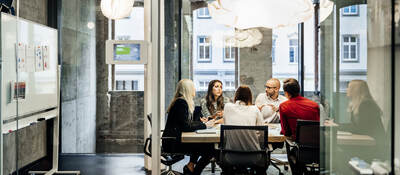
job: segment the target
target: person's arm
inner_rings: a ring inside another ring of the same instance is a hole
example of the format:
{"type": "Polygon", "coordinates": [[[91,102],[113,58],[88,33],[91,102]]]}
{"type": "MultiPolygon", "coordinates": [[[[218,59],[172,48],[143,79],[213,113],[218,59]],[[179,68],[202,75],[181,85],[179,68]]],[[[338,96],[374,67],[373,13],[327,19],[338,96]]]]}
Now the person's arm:
{"type": "Polygon", "coordinates": [[[256,99],[255,104],[257,108],[261,111],[261,110],[264,105],[262,103],[262,99],[261,94],[259,94],[256,99]]]}
{"type": "Polygon", "coordinates": [[[189,118],[189,112],[187,103],[183,100],[178,100],[174,103],[176,103],[176,112],[178,119],[178,123],[181,128],[182,132],[191,132],[200,129],[206,129],[206,125],[199,121],[191,121],[189,118]]]}
{"type": "Polygon", "coordinates": [[[282,109],[282,105],[280,105],[279,108],[280,117],[281,125],[281,133],[282,135],[286,135],[286,130],[288,123],[287,125],[287,120],[285,115],[282,109]]]}
{"type": "Polygon", "coordinates": [[[208,109],[206,100],[204,99],[202,99],[201,101],[201,105],[202,111],[201,109],[202,113],[202,116],[207,118],[211,116],[211,114],[210,114],[208,109]]]}
{"type": "Polygon", "coordinates": [[[263,118],[261,112],[257,110],[256,113],[256,125],[259,126],[263,126],[264,125],[263,118]]]}

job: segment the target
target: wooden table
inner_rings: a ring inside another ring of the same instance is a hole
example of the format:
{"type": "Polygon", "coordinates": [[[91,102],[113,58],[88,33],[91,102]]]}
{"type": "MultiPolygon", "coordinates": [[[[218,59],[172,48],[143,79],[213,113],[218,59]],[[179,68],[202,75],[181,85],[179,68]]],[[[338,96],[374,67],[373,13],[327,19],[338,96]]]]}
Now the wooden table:
{"type": "MultiPolygon", "coordinates": [[[[220,141],[220,132],[218,132],[214,134],[201,134],[194,132],[183,132],[182,135],[181,139],[182,143],[219,143],[220,141]]],[[[284,136],[280,134],[271,134],[269,131],[268,142],[271,143],[276,143],[283,142],[286,140],[285,136],[284,136]]],[[[273,130],[281,127],[280,124],[267,124],[265,125],[269,126],[269,130],[273,130]]]]}
{"type": "Polygon", "coordinates": [[[337,137],[337,144],[340,145],[346,145],[363,146],[375,146],[376,144],[376,143],[375,139],[370,136],[366,135],[350,134],[352,135],[342,135],[338,134],[337,137]]]}

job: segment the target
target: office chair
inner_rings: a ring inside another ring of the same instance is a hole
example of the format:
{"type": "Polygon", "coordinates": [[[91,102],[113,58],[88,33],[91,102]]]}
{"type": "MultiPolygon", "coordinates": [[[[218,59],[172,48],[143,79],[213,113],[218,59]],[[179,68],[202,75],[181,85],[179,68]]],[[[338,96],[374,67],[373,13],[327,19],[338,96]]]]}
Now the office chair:
{"type": "MultiPolygon", "coordinates": [[[[163,150],[161,146],[161,163],[168,167],[167,168],[167,169],[160,173],[163,175],[180,175],[181,173],[172,170],[172,165],[179,161],[184,159],[184,154],[176,153],[169,153],[163,150]]],[[[151,146],[152,142],[151,137],[151,133],[150,136],[147,138],[146,138],[144,146],[144,152],[147,156],[151,157],[151,146]]],[[[176,140],[176,137],[161,137],[162,140],[176,140]]],[[[152,116],[150,113],[149,115],[146,115],[151,127],[152,123],[151,120],[152,116]]]]}
{"type": "Polygon", "coordinates": [[[15,15],[15,10],[13,6],[12,8],[12,4],[13,0],[0,0],[0,12],[8,13],[12,15],[15,15]]]}
{"type": "Polygon", "coordinates": [[[219,150],[220,154],[219,164],[222,169],[222,174],[226,174],[243,173],[249,173],[254,174],[255,171],[258,171],[257,174],[265,174],[270,162],[270,151],[267,146],[268,144],[268,126],[243,126],[221,125],[220,144],[219,150]],[[241,144],[234,144],[237,145],[249,145],[254,148],[233,148],[231,141],[238,141],[243,143],[241,144]],[[256,138],[260,145],[259,150],[255,145],[253,146],[247,142],[249,139],[254,141],[254,138],[256,138]],[[260,139],[257,134],[258,130],[261,134],[260,139]]]}
{"type": "MultiPolygon", "coordinates": [[[[307,174],[319,174],[319,166],[320,162],[319,158],[320,148],[320,121],[297,120],[296,134],[296,138],[295,142],[286,141],[286,145],[288,156],[291,149],[296,148],[296,154],[295,161],[300,164],[305,166],[301,169],[307,174]]],[[[290,157],[287,158],[290,159],[290,157]]]]}

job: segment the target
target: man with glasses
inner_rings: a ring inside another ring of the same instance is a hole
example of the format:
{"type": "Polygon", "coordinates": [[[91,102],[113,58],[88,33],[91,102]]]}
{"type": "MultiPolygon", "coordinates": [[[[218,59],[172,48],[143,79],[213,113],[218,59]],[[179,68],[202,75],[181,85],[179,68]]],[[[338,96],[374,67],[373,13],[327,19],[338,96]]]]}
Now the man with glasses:
{"type": "Polygon", "coordinates": [[[264,121],[264,122],[269,123],[280,123],[279,105],[283,102],[287,100],[287,98],[279,94],[280,85],[280,81],[279,80],[275,78],[271,78],[266,82],[265,87],[265,93],[262,93],[258,95],[256,99],[255,104],[259,109],[263,115],[264,121]]]}

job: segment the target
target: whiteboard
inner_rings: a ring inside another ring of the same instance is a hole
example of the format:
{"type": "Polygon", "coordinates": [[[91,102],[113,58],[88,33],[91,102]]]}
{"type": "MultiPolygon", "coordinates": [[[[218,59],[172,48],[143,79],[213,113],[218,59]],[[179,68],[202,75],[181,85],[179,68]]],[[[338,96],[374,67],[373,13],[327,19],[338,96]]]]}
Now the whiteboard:
{"type": "Polygon", "coordinates": [[[57,107],[58,98],[57,85],[58,81],[57,74],[58,58],[57,30],[43,25],[19,18],[18,21],[16,17],[1,13],[1,54],[0,58],[1,64],[1,114],[3,120],[15,118],[17,114],[17,101],[12,98],[14,93],[12,86],[17,82],[24,82],[25,90],[25,94],[24,99],[18,99],[18,116],[26,115],[57,107]],[[21,53],[24,48],[25,59],[33,56],[36,58],[31,58],[22,64],[17,63],[17,53],[21,53]],[[47,68],[39,69],[36,63],[37,58],[45,59],[47,68]],[[39,54],[43,55],[43,50],[47,50],[44,57],[36,57],[32,53],[36,54],[39,46],[41,50],[39,54]],[[23,44],[25,48],[18,47],[18,44],[23,44]],[[17,74],[17,66],[18,68],[18,77],[17,74]],[[43,49],[44,45],[47,48],[43,49]]]}

